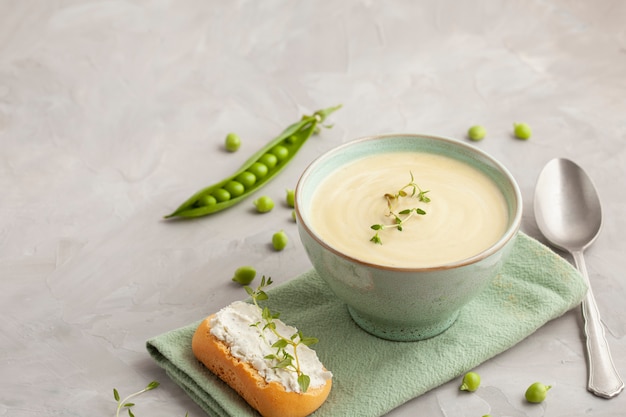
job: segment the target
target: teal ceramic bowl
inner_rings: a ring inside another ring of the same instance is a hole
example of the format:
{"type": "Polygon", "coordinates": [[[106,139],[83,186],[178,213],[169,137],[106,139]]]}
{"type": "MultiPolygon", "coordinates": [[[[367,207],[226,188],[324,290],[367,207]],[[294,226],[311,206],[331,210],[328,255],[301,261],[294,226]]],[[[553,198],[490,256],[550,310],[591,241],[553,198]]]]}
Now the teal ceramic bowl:
{"type": "Polygon", "coordinates": [[[430,338],[443,332],[453,324],[464,306],[478,295],[496,276],[519,230],[522,214],[522,198],[518,185],[506,168],[492,157],[471,145],[450,138],[413,134],[395,134],[360,138],[337,147],[318,158],[303,173],[295,189],[296,217],[300,238],[315,269],[336,296],[345,303],[352,318],[362,329],[381,338],[398,341],[414,341],[430,338]],[[495,244],[472,257],[447,264],[423,268],[413,268],[382,266],[354,258],[329,245],[311,226],[311,214],[315,209],[311,198],[319,184],[334,170],[360,158],[380,153],[399,152],[429,152],[457,159],[477,168],[493,180],[503,195],[507,205],[508,219],[506,230],[495,244]]]}

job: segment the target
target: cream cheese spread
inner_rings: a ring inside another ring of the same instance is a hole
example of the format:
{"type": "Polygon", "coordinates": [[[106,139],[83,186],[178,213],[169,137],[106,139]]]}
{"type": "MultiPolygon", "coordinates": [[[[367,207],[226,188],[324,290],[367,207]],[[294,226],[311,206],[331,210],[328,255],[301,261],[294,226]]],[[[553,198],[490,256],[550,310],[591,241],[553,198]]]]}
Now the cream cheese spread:
{"type": "MultiPolygon", "coordinates": [[[[210,322],[211,334],[225,343],[230,349],[231,354],[236,358],[251,364],[267,382],[277,382],[283,385],[286,391],[300,392],[296,373],[290,370],[274,368],[275,360],[265,359],[266,355],[276,354],[276,349],[270,346],[278,340],[277,336],[268,330],[262,331],[263,323],[261,312],[255,305],[240,301],[236,301],[217,312],[210,322]],[[254,326],[255,323],[262,323],[258,326],[254,326]]],[[[310,377],[309,389],[322,386],[332,377],[332,373],[324,369],[323,365],[314,350],[302,344],[297,347],[298,356],[302,372],[310,377]]],[[[280,320],[274,319],[278,333],[288,338],[297,332],[296,328],[287,325],[280,320]]],[[[289,345],[285,350],[293,356],[293,348],[289,345]]]]}

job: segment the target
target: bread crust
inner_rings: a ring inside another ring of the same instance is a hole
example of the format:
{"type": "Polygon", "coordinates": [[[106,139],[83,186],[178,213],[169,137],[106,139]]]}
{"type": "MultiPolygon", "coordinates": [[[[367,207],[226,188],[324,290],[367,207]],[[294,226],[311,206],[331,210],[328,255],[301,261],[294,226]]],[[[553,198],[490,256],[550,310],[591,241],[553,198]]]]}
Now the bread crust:
{"type": "Polygon", "coordinates": [[[320,407],[327,398],[332,386],[332,379],[328,380],[325,385],[315,388],[309,388],[306,393],[286,391],[282,384],[274,381],[268,383],[251,365],[232,356],[228,346],[222,341],[211,334],[210,321],[214,314],[202,321],[196,330],[192,339],[192,350],[195,356],[200,362],[237,392],[241,397],[264,417],[304,417],[310,414],[320,407]]]}

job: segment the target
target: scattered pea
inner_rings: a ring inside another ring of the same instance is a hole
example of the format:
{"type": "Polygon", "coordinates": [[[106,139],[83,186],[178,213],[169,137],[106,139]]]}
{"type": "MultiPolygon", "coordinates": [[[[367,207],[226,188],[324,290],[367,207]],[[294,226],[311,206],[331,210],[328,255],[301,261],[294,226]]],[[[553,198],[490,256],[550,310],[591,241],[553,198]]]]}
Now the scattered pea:
{"type": "Polygon", "coordinates": [[[221,202],[228,201],[231,197],[230,193],[225,189],[224,188],[220,188],[215,190],[214,190],[212,194],[216,200],[217,202],[221,202]]]}
{"type": "Polygon", "coordinates": [[[295,191],[291,189],[287,189],[286,192],[286,202],[289,207],[295,207],[295,191]]]}
{"type": "Polygon", "coordinates": [[[470,140],[475,141],[479,141],[483,139],[486,135],[486,130],[483,126],[477,125],[473,125],[475,126],[470,127],[468,131],[468,136],[470,140]]]}
{"type": "Polygon", "coordinates": [[[519,139],[526,140],[530,138],[532,134],[532,131],[529,125],[525,123],[514,123],[514,135],[519,139]]]}
{"type": "Polygon", "coordinates": [[[529,386],[525,393],[525,397],[528,402],[533,403],[540,403],[545,400],[547,395],[547,391],[552,387],[550,385],[546,385],[539,382],[535,382],[529,386]]]}
{"type": "Polygon", "coordinates": [[[230,181],[224,185],[224,189],[230,193],[231,197],[237,197],[241,195],[245,192],[245,189],[243,184],[237,181],[230,181]]]}
{"type": "Polygon", "coordinates": [[[245,171],[241,173],[236,177],[236,181],[240,182],[245,188],[249,188],[253,186],[256,182],[256,177],[253,173],[246,171],[245,171]]]}
{"type": "Polygon", "coordinates": [[[238,135],[234,133],[230,133],[226,136],[225,143],[225,149],[230,152],[234,152],[238,150],[239,149],[241,145],[241,141],[238,135]]]}
{"type": "Polygon", "coordinates": [[[256,179],[261,179],[265,177],[268,173],[269,170],[267,165],[264,164],[260,162],[254,162],[248,169],[248,171],[255,175],[256,179]]]}
{"type": "Polygon", "coordinates": [[[278,160],[278,161],[282,161],[286,159],[289,155],[289,150],[285,147],[281,145],[276,145],[271,151],[271,153],[275,155],[278,160]]]}
{"type": "Polygon", "coordinates": [[[242,285],[247,285],[251,283],[254,279],[256,275],[256,269],[251,266],[241,266],[235,270],[234,276],[231,280],[242,285]]]}
{"type": "Polygon", "coordinates": [[[212,195],[205,195],[201,197],[200,204],[203,206],[211,206],[215,204],[217,204],[217,202],[216,198],[212,195]]]}
{"type": "Polygon", "coordinates": [[[295,222],[297,221],[296,212],[295,210],[291,210],[293,211],[291,212],[293,221],[295,222]]]}
{"type": "Polygon", "coordinates": [[[477,390],[480,384],[480,377],[477,373],[473,372],[469,372],[464,375],[461,386],[459,388],[460,390],[473,392],[477,390]]]}
{"type": "Polygon", "coordinates": [[[278,159],[275,154],[270,153],[266,153],[259,158],[259,162],[265,165],[270,169],[274,168],[277,164],[278,163],[278,159]]]}
{"type": "Polygon", "coordinates": [[[489,414],[485,415],[481,416],[483,417],[493,417],[489,414]]]}
{"type": "Polygon", "coordinates": [[[260,213],[265,213],[271,211],[274,207],[274,201],[268,196],[261,196],[252,203],[256,206],[257,211],[260,213]]]}
{"type": "Polygon", "coordinates": [[[275,250],[277,251],[281,251],[286,247],[288,242],[288,238],[286,234],[283,230],[280,231],[275,233],[272,237],[272,244],[275,250]]]}

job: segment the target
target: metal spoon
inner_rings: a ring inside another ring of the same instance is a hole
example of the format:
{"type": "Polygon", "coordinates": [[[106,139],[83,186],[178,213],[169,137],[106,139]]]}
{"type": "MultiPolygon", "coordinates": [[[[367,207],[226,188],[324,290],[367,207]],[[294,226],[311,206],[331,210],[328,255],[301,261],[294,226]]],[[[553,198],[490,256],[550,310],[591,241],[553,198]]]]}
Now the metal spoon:
{"type": "Polygon", "coordinates": [[[624,384],[617,372],[613,363],[598,309],[591,288],[582,252],[596,239],[602,225],[602,215],[600,202],[594,186],[587,174],[576,164],[570,160],[557,158],[548,162],[540,174],[536,185],[534,201],[534,211],[537,224],[541,232],[554,246],[571,253],[577,268],[583,276],[588,286],[588,290],[582,304],[582,312],[585,324],[586,342],[589,371],[587,389],[595,395],[606,398],[612,398],[622,391],[624,384]]]}

